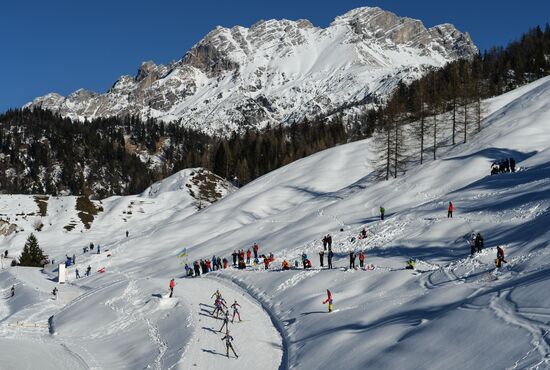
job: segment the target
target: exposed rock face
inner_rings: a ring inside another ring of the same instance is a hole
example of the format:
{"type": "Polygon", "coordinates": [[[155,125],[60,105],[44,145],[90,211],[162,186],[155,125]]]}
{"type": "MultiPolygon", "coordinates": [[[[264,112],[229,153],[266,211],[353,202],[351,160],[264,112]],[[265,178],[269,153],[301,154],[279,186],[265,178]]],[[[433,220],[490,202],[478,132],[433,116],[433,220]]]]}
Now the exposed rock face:
{"type": "Polygon", "coordinates": [[[65,98],[57,94],[49,94],[35,99],[30,105],[50,109],[70,118],[80,119],[131,114],[162,119],[166,121],[178,120],[181,124],[212,134],[225,135],[251,127],[262,128],[268,124],[291,123],[309,116],[322,115],[356,102],[373,101],[373,97],[386,98],[401,80],[408,82],[418,78],[431,67],[438,67],[458,58],[469,58],[477,53],[477,49],[467,33],[462,33],[449,23],[427,29],[419,20],[404,18],[378,8],[365,7],[353,10],[337,18],[326,28],[315,27],[307,20],[274,20],[260,21],[249,28],[237,26],[230,28],[217,27],[196,44],[177,62],[167,66],[144,62],[135,77],[123,76],[103,95],[81,89],[65,98]]]}

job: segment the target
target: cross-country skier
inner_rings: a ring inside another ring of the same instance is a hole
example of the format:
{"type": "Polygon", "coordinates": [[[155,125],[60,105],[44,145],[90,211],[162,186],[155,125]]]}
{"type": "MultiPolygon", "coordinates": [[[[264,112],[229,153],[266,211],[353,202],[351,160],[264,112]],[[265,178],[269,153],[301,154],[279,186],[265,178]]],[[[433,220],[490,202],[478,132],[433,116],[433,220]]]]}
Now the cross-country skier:
{"type": "Polygon", "coordinates": [[[169,297],[171,298],[173,297],[173,293],[175,285],[175,281],[174,278],[172,278],[169,283],[170,294],[169,297]]]}
{"type": "Polygon", "coordinates": [[[329,248],[328,257],[328,268],[331,269],[333,268],[332,264],[333,254],[332,250],[330,249],[329,248]]]}
{"type": "Polygon", "coordinates": [[[324,265],[324,250],[322,250],[319,252],[320,260],[320,267],[323,267],[324,265]]]}
{"type": "Polygon", "coordinates": [[[212,298],[214,298],[216,300],[222,297],[222,296],[218,288],[213,294],[211,297],[212,298]]]}
{"type": "Polygon", "coordinates": [[[233,323],[236,315],[238,316],[239,322],[242,321],[241,319],[239,310],[241,306],[238,303],[236,299],[233,304],[229,307],[233,308],[233,313],[231,321],[233,323]]]}
{"type": "Polygon", "coordinates": [[[331,313],[333,309],[333,298],[331,293],[330,290],[327,289],[327,299],[321,303],[325,304],[328,303],[328,312],[331,313]]]}
{"type": "Polygon", "coordinates": [[[237,359],[238,357],[238,355],[237,355],[233,346],[232,343],[234,340],[234,339],[230,334],[228,330],[226,333],[226,335],[220,340],[225,340],[226,348],[227,352],[226,354],[229,359],[229,349],[231,349],[237,359]]]}
{"type": "Polygon", "coordinates": [[[453,218],[454,206],[452,202],[449,202],[448,209],[448,213],[447,217],[449,218],[453,218]]]}
{"type": "Polygon", "coordinates": [[[219,332],[223,332],[222,331],[224,327],[226,328],[226,332],[228,331],[229,315],[229,311],[228,308],[225,312],[222,325],[219,331],[219,332]]]}

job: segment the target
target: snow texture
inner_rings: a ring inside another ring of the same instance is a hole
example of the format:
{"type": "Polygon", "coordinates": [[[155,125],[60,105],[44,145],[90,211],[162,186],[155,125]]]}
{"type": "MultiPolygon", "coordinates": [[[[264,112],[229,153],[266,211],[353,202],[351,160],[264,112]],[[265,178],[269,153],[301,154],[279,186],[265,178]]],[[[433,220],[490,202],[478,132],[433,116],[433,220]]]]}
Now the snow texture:
{"type": "MultiPolygon", "coordinates": [[[[74,280],[74,267],[69,268],[69,284],[61,285],[58,300],[51,300],[51,290],[55,285],[55,265],[44,269],[4,268],[0,273],[0,341],[2,349],[0,368],[135,368],[182,369],[201,368],[364,369],[483,369],[488,368],[537,369],[550,368],[550,284],[549,212],[550,202],[550,78],[546,78],[487,101],[488,113],[480,132],[467,143],[441,149],[440,158],[410,169],[404,176],[385,182],[372,181],[370,140],[339,146],[292,163],[258,179],[199,211],[175,192],[164,191],[165,197],[140,197],[145,212],[123,221],[120,213],[129,203],[129,197],[108,198],[102,202],[105,209],[88,230],[68,232],[47,222],[43,231],[36,233],[41,246],[56,260],[76,252],[78,268],[92,265],[92,276],[74,280]],[[261,253],[274,253],[276,259],[267,271],[260,265],[241,270],[231,268],[190,279],[184,277],[183,264],[199,258],[228,257],[234,249],[247,248],[258,241],[261,253]],[[218,330],[222,323],[209,315],[214,290],[219,289],[230,304],[236,298],[242,306],[243,323],[229,324],[240,358],[227,358],[218,330]],[[335,269],[319,268],[320,237],[331,232],[335,269]],[[518,172],[489,176],[491,162],[514,156],[518,172]],[[349,250],[364,250],[373,270],[348,269],[349,250]],[[282,260],[296,261],[304,251],[313,262],[313,269],[280,270],[282,260]],[[474,230],[485,236],[485,250],[471,257],[467,241],[474,230]],[[497,272],[494,262],[497,245],[503,246],[508,263],[497,272]],[[82,253],[81,247],[92,241],[102,245],[102,254],[82,253]],[[334,294],[334,312],[329,314],[324,304],[327,288],[334,294]],[[175,298],[167,298],[168,280],[176,277],[175,298]],[[416,258],[415,271],[403,269],[409,257],[416,258]],[[454,218],[447,218],[447,202],[455,203],[454,218]],[[386,207],[386,219],[380,222],[377,208],[386,207]],[[363,227],[368,231],[365,239],[356,238],[363,227]],[[8,297],[12,284],[17,288],[15,298],[8,297]],[[184,247],[188,254],[179,258],[184,247]],[[105,266],[106,273],[95,272],[105,266]]],[[[31,197],[2,195],[0,200],[14,211],[28,213],[36,207],[31,197]]],[[[30,229],[0,239],[0,247],[8,249],[11,256],[18,254],[30,229]]],[[[51,199],[52,211],[65,221],[72,217],[66,201],[51,199]]],[[[162,189],[178,188],[167,183],[162,189]]]]}

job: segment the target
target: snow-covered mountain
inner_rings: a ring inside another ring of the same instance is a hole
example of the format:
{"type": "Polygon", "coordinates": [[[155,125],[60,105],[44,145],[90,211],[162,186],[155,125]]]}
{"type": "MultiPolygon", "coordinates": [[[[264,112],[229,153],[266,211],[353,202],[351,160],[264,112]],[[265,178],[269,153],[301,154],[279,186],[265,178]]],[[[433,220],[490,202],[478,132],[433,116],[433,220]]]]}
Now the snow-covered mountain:
{"type": "MultiPolygon", "coordinates": [[[[0,368],[80,369],[99,368],[212,369],[398,369],[484,369],[488,368],[545,369],[550,366],[549,320],[550,254],[549,238],[550,204],[550,76],[487,101],[487,115],[480,132],[467,143],[441,149],[439,160],[429,160],[401,177],[382,182],[373,182],[370,139],[332,148],[290,164],[254,181],[198,212],[177,211],[173,207],[190,205],[172,190],[180,188],[177,177],[136,198],[156,202],[156,211],[124,220],[120,211],[131,204],[128,198],[116,197],[103,201],[106,210],[90,229],[69,233],[46,228],[35,234],[47,254],[58,259],[75,252],[81,273],[90,264],[93,275],[76,280],[74,267],[69,268],[69,283],[57,285],[54,265],[41,270],[17,267],[0,270],[0,346],[0,368]],[[249,247],[258,241],[261,254],[274,253],[276,259],[268,269],[250,264],[246,270],[226,269],[186,279],[182,263],[218,256],[230,258],[232,250],[249,247]],[[229,324],[239,358],[226,358],[220,320],[211,316],[213,292],[219,288],[228,303],[239,300],[243,321],[229,324]],[[329,233],[333,234],[334,270],[319,267],[320,238],[329,233]],[[492,161],[515,157],[518,172],[489,175],[492,161]],[[374,270],[349,269],[349,251],[366,251],[366,261],[374,270]],[[281,260],[298,261],[305,252],[313,263],[313,268],[281,271],[281,260]],[[468,241],[473,231],[485,236],[485,250],[471,257],[468,241]],[[504,248],[507,264],[497,272],[494,262],[498,245],[504,248]],[[82,253],[81,247],[91,242],[102,244],[102,254],[82,253]],[[326,288],[334,294],[334,313],[326,313],[326,288]],[[175,298],[167,298],[168,281],[176,277],[175,298]],[[416,259],[415,271],[403,269],[409,256],[416,259]],[[449,200],[457,206],[453,218],[446,217],[449,200]],[[379,220],[378,207],[386,207],[386,220],[379,220]],[[53,287],[60,288],[57,300],[50,299],[53,287]],[[366,229],[366,239],[357,238],[361,230],[366,229]],[[10,297],[12,284],[17,292],[10,297]]],[[[29,229],[0,240],[0,251],[7,248],[12,256],[19,254],[29,229]]],[[[38,212],[33,200],[30,206],[12,196],[0,195],[0,199],[17,212],[38,212]]]]}
{"type": "Polygon", "coordinates": [[[166,121],[179,120],[181,124],[211,134],[225,135],[252,127],[261,128],[269,124],[290,123],[301,120],[307,116],[328,115],[344,107],[368,104],[388,96],[400,81],[410,81],[418,78],[431,67],[439,67],[458,58],[470,58],[478,51],[467,33],[462,33],[449,23],[426,29],[421,21],[402,17],[379,8],[363,7],[339,16],[326,28],[317,27],[306,20],[261,20],[249,28],[237,26],[230,28],[218,27],[209,33],[186,53],[182,59],[170,65],[157,65],[152,62],[144,62],[134,77],[128,75],[120,77],[106,93],[101,94],[81,89],[66,97],[53,93],[37,98],[27,105],[38,106],[58,112],[63,116],[80,120],[119,115],[136,114],[144,118],[155,117],[166,121]]]}

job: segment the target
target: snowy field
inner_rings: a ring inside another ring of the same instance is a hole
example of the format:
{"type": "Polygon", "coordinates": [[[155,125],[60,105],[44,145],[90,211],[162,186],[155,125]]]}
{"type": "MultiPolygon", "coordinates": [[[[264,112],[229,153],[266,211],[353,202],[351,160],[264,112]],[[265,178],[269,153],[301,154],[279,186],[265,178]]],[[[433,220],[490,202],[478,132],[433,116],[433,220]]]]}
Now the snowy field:
{"type": "MultiPolygon", "coordinates": [[[[344,145],[312,155],[268,174],[198,212],[195,199],[162,183],[140,196],[106,199],[89,230],[78,224],[69,232],[62,227],[77,217],[73,198],[51,199],[43,230],[35,234],[48,256],[58,260],[74,253],[82,275],[85,266],[92,266],[92,276],[74,280],[74,267],[69,268],[69,283],[58,286],[53,265],[45,269],[5,268],[0,272],[0,368],[92,369],[233,369],[332,369],[336,367],[344,369],[550,369],[550,210],[550,77],[487,101],[488,111],[482,131],[465,144],[440,149],[440,158],[409,170],[405,176],[382,183],[373,183],[369,140],[344,145]],[[185,278],[182,263],[219,255],[230,259],[233,249],[247,249],[256,241],[262,253],[273,253],[276,259],[267,271],[261,266],[238,270],[231,268],[194,278],[185,278]],[[211,316],[214,290],[219,289],[229,304],[238,299],[244,322],[229,324],[239,358],[225,357],[225,346],[218,331],[222,321],[211,316]],[[323,249],[320,239],[329,232],[333,236],[334,269],[319,268],[319,251],[323,249]],[[491,162],[510,157],[516,158],[518,172],[489,176],[491,162]],[[373,270],[349,269],[349,251],[364,250],[373,270]],[[297,261],[305,251],[313,263],[313,269],[280,270],[282,260],[297,261]],[[475,230],[485,237],[485,251],[470,257],[468,238],[475,230]],[[496,246],[503,246],[508,263],[499,271],[495,271],[496,246]],[[102,254],[82,253],[82,248],[91,242],[102,245],[102,254]],[[334,312],[327,314],[326,288],[334,294],[334,312]],[[168,281],[176,277],[175,298],[167,298],[168,281]],[[415,271],[402,269],[410,257],[416,259],[415,271]],[[447,202],[455,203],[454,218],[447,218],[447,202]],[[377,211],[382,204],[386,209],[386,219],[380,222],[377,211]],[[58,299],[52,299],[52,287],[59,286],[58,299]],[[368,233],[365,239],[356,238],[364,227],[368,233]],[[182,248],[187,248],[188,256],[177,257],[182,248]],[[9,298],[11,285],[16,287],[15,297],[9,298]]],[[[17,214],[37,212],[36,200],[27,196],[0,196],[0,212],[14,220],[17,214]]],[[[0,239],[0,251],[7,249],[12,257],[19,254],[37,216],[29,216],[17,226],[25,230],[0,239]]]]}

